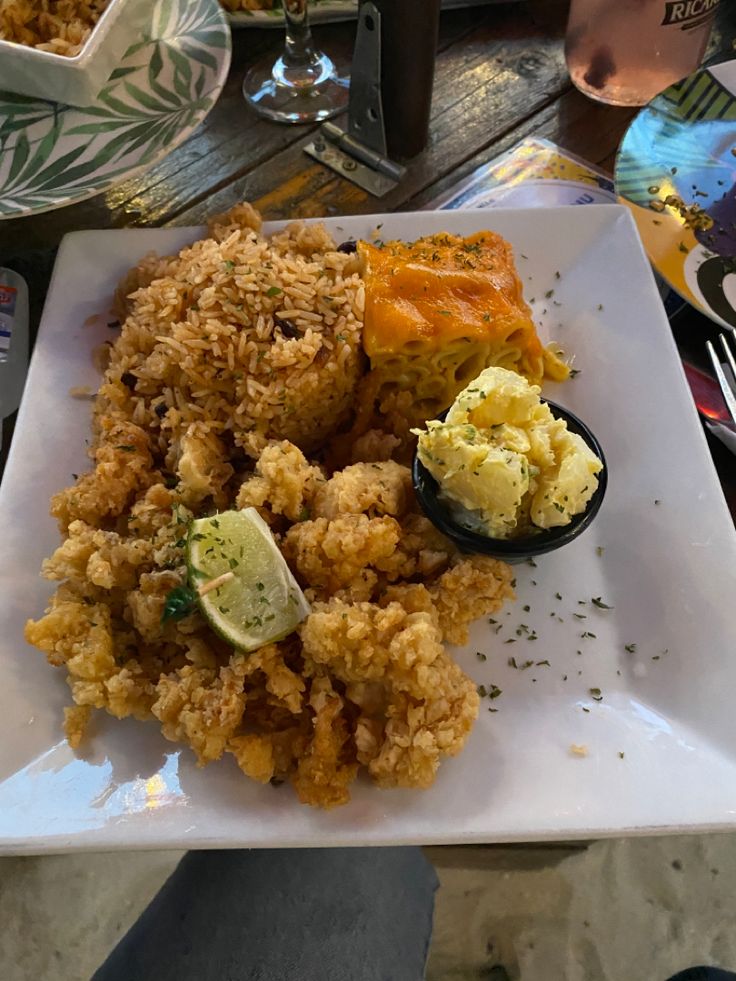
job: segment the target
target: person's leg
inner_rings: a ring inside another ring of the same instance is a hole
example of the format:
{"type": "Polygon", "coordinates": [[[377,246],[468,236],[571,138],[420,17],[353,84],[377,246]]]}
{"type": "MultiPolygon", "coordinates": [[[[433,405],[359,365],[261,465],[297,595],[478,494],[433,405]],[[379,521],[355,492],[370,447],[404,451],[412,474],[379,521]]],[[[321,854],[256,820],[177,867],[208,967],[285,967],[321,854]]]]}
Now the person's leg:
{"type": "Polygon", "coordinates": [[[422,981],[431,931],[436,875],[419,848],[382,848],[192,852],[187,854],[143,914],[94,975],[93,981],[331,981],[422,981]]]}
{"type": "Polygon", "coordinates": [[[711,967],[701,966],[696,966],[680,972],[668,979],[668,981],[736,981],[736,976],[733,972],[711,967]]]}

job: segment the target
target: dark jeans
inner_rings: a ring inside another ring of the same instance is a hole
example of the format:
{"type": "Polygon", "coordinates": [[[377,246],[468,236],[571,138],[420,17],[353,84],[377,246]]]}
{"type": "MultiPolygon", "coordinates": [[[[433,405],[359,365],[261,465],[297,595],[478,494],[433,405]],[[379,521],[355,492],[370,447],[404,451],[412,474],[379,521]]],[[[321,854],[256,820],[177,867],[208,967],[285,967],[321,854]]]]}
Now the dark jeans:
{"type": "Polygon", "coordinates": [[[274,850],[190,852],[182,861],[143,914],[94,975],[94,981],[422,981],[431,931],[436,875],[419,848],[360,848],[352,849],[274,850]]]}
{"type": "MultiPolygon", "coordinates": [[[[186,855],[152,902],[95,974],[93,981],[422,981],[431,933],[436,874],[419,848],[382,848],[192,852],[186,855]]],[[[698,966],[679,973],[668,981],[736,981],[736,973],[698,966]]]]}

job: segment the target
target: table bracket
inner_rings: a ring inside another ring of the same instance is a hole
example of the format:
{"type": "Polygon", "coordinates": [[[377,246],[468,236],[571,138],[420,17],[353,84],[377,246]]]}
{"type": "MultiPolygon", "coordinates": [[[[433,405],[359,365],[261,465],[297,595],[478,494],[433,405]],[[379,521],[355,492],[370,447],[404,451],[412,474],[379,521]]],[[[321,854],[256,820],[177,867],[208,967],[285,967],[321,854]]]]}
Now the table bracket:
{"type": "Polygon", "coordinates": [[[405,174],[406,169],[388,158],[380,83],[381,75],[381,15],[375,4],[368,0],[360,5],[351,79],[347,132],[332,122],[324,122],[316,139],[304,148],[307,154],[375,196],[382,196],[394,188],[405,174]]]}

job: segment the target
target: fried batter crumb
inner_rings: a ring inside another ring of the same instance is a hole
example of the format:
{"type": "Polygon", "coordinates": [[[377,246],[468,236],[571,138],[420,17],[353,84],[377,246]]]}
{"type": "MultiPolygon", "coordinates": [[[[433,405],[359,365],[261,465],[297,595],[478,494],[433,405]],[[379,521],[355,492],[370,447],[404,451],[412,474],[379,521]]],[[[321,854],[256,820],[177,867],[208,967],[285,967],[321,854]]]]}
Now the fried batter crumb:
{"type": "Polygon", "coordinates": [[[253,506],[265,509],[275,515],[283,515],[293,522],[304,518],[317,488],[326,481],[320,467],[310,465],[301,451],[287,440],[265,446],[257,462],[255,473],[242,484],[235,503],[238,508],[253,506]]]}
{"type": "Polygon", "coordinates": [[[310,706],[314,712],[313,727],[313,736],[304,753],[299,760],[292,781],[300,801],[311,805],[329,808],[344,804],[349,800],[349,786],[357,775],[358,763],[348,761],[351,738],[347,720],[342,712],[344,701],[335,691],[328,677],[318,677],[311,683],[310,706]]]}
{"type": "Polygon", "coordinates": [[[84,738],[91,715],[92,710],[90,706],[80,706],[77,705],[64,708],[64,732],[71,749],[77,749],[84,738]]]}
{"type": "Polygon", "coordinates": [[[468,624],[480,617],[499,610],[505,601],[515,597],[511,583],[513,575],[510,567],[504,563],[486,556],[474,555],[455,558],[451,566],[429,589],[437,608],[444,639],[449,643],[459,645],[465,644],[468,639],[468,624]]]}
{"type": "Polygon", "coordinates": [[[79,518],[91,525],[98,525],[106,518],[121,515],[130,504],[134,494],[140,488],[146,489],[153,481],[153,460],[147,435],[141,428],[131,423],[112,423],[102,433],[95,455],[96,466],[94,470],[81,476],[73,486],[53,497],[51,504],[51,514],[58,519],[62,532],[66,531],[72,521],[79,518]]]}
{"type": "Polygon", "coordinates": [[[400,537],[400,527],[394,518],[386,517],[369,518],[364,514],[349,514],[332,520],[321,517],[292,526],[284,538],[283,550],[287,559],[308,588],[311,596],[326,597],[339,592],[355,600],[369,599],[378,583],[377,568],[394,554],[400,537]]]}
{"type": "Polygon", "coordinates": [[[413,498],[411,475],[407,468],[389,460],[385,462],[356,463],[335,474],[315,495],[313,516],[331,519],[341,515],[352,514],[388,515],[398,517],[406,513],[413,498]]]}

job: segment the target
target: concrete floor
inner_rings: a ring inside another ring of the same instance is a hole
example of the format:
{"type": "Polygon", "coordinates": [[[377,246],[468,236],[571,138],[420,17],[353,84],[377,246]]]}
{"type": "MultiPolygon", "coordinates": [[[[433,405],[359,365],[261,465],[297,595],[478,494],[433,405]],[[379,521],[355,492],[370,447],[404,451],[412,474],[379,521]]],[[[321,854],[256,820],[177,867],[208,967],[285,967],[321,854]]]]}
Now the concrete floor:
{"type": "MultiPolygon", "coordinates": [[[[627,981],[663,981],[676,971],[697,963],[736,967],[736,834],[720,836],[600,841],[585,847],[510,847],[427,849],[440,877],[427,981],[627,981]]],[[[159,888],[180,857],[176,851],[0,859],[0,978],[7,981],[85,981],[159,888]]]]}

